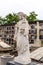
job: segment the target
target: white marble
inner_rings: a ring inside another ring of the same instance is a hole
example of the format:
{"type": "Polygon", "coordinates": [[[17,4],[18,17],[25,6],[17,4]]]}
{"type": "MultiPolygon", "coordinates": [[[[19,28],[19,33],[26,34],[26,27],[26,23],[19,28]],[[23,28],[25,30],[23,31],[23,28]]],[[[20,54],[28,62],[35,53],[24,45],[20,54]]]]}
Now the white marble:
{"type": "Polygon", "coordinates": [[[26,19],[22,19],[24,20],[19,21],[15,27],[15,35],[14,39],[16,40],[17,44],[18,56],[14,59],[15,61],[20,63],[27,64],[31,62],[30,56],[29,45],[29,39],[28,41],[29,37],[28,39],[29,31],[29,27],[28,23],[26,19]]]}

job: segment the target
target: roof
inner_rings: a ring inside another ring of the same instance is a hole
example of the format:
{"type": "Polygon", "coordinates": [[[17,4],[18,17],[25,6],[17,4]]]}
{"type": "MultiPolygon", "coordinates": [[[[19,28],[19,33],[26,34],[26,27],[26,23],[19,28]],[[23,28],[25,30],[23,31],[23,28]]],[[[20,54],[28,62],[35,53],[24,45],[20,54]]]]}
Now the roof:
{"type": "Polygon", "coordinates": [[[33,23],[34,24],[38,22],[41,23],[43,23],[43,20],[36,20],[38,21],[33,21],[27,22],[31,24],[33,23]]]}
{"type": "Polygon", "coordinates": [[[17,23],[8,23],[10,24],[6,24],[0,25],[1,26],[12,26],[16,24],[17,23]]]}

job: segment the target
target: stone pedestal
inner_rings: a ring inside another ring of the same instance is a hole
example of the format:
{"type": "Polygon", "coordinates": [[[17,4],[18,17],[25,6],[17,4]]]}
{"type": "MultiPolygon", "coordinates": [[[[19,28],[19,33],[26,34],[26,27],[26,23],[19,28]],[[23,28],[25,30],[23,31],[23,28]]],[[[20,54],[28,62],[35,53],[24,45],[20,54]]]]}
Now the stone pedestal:
{"type": "Polygon", "coordinates": [[[14,60],[14,56],[8,55],[10,56],[1,56],[1,65],[6,65],[8,61],[13,61],[14,60]]]}
{"type": "Polygon", "coordinates": [[[28,65],[30,62],[31,64],[31,60],[28,56],[24,55],[21,55],[15,58],[15,64],[20,65],[28,65]]]}

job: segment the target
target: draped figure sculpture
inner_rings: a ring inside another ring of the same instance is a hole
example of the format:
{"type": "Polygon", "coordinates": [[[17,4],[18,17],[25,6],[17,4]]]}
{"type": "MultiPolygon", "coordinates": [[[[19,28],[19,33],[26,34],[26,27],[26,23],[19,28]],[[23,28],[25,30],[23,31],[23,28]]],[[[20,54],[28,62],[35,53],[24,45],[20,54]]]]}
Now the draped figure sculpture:
{"type": "Polygon", "coordinates": [[[31,61],[30,57],[29,44],[29,26],[28,21],[24,18],[18,22],[15,26],[15,31],[14,40],[16,40],[17,44],[16,50],[17,48],[18,52],[18,56],[16,58],[15,56],[15,61],[22,64],[29,64],[31,61]]]}

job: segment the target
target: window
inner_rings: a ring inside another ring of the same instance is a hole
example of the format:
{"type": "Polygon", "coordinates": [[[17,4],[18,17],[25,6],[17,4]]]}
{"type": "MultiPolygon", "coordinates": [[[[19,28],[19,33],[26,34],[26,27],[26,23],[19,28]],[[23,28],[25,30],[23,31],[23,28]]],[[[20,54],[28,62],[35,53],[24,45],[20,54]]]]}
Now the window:
{"type": "Polygon", "coordinates": [[[13,38],[14,36],[15,35],[10,36],[13,38]]]}
{"type": "Polygon", "coordinates": [[[9,39],[5,39],[8,41],[9,41],[9,39]]]}
{"type": "Polygon", "coordinates": [[[34,29],[36,27],[33,25],[31,25],[31,28],[34,29]]]}
{"type": "Polygon", "coordinates": [[[8,31],[8,26],[7,29],[8,31]]]}
{"type": "Polygon", "coordinates": [[[6,35],[3,36],[6,37],[6,35]]]}
{"type": "Polygon", "coordinates": [[[30,32],[34,34],[35,32],[35,30],[30,30],[32,31],[30,32]]]}
{"type": "Polygon", "coordinates": [[[30,44],[34,44],[34,40],[30,40],[30,44]]]}
{"type": "Polygon", "coordinates": [[[42,39],[43,39],[43,35],[40,35],[39,38],[42,39]]]}
{"type": "Polygon", "coordinates": [[[11,26],[10,28],[8,25],[7,30],[11,30],[11,26]]]}
{"type": "Polygon", "coordinates": [[[0,35],[1,38],[3,36],[1,35],[0,35]]]}
{"type": "Polygon", "coordinates": [[[14,27],[11,28],[14,29],[14,27]]]}
{"type": "Polygon", "coordinates": [[[39,33],[43,35],[43,28],[42,30],[41,28],[39,33]]]}

